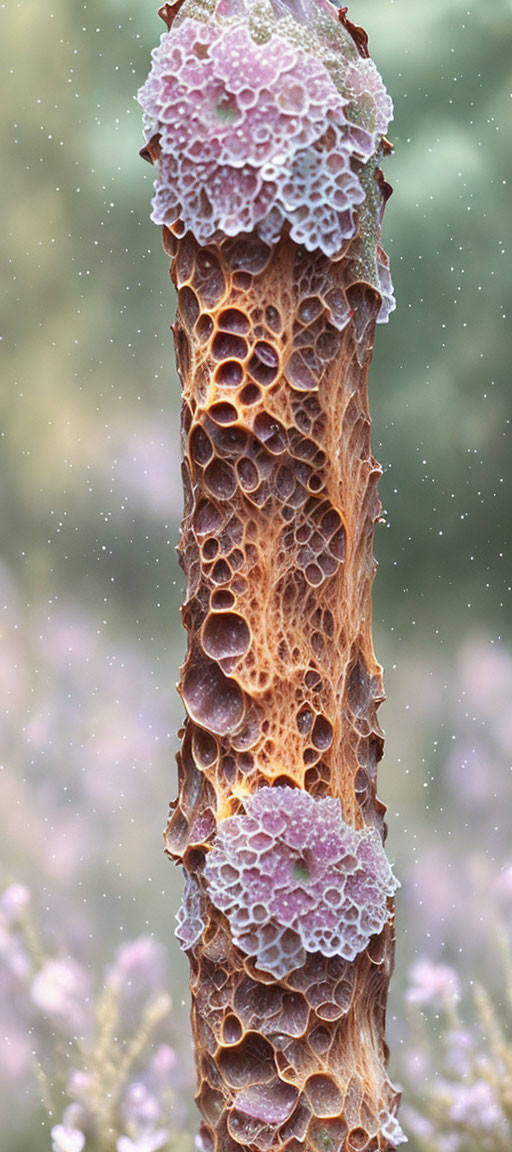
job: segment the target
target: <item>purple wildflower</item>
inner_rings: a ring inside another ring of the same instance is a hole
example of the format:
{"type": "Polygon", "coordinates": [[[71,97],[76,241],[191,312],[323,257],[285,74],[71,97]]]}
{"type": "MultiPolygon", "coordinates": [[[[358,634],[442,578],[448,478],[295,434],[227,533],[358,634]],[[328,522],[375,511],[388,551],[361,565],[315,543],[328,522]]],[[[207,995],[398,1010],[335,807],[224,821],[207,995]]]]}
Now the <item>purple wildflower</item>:
{"type": "Polygon", "coordinates": [[[36,1006],[53,1021],[68,1030],[80,1032],[90,1023],[90,981],[87,971],[76,961],[70,958],[47,961],[35,976],[31,988],[31,998],[36,1006]]]}
{"type": "Polygon", "coordinates": [[[410,1003],[425,1004],[431,1004],[437,1002],[457,1001],[460,996],[460,990],[459,979],[454,969],[446,965],[434,964],[429,959],[419,959],[412,967],[409,974],[411,983],[407,993],[407,998],[410,1003]]]}
{"type": "Polygon", "coordinates": [[[59,1124],[55,1126],[51,1129],[52,1145],[53,1152],[82,1152],[85,1145],[85,1136],[83,1132],[78,1129],[59,1124]]]}

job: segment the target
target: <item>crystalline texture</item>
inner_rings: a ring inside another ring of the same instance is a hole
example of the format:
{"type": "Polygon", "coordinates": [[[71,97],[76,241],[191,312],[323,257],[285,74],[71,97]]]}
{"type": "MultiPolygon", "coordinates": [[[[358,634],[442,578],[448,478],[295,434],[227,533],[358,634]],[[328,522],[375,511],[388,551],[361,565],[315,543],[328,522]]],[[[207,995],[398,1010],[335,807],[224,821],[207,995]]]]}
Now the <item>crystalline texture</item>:
{"type": "Polygon", "coordinates": [[[352,137],[363,158],[368,159],[377,147],[379,138],[385,135],[393,115],[393,107],[391,99],[387,93],[379,73],[372,59],[358,59],[348,66],[345,76],[346,93],[350,102],[350,107],[347,112],[347,117],[350,122],[355,117],[359,128],[351,128],[352,137]]]}
{"type": "Polygon", "coordinates": [[[185,883],[183,900],[176,917],[177,925],[175,933],[183,950],[187,950],[195,945],[202,935],[204,924],[202,916],[202,905],[200,888],[197,882],[190,873],[185,872],[185,883]]]}
{"type": "Polygon", "coordinates": [[[256,958],[257,966],[279,978],[305,963],[306,953],[318,952],[351,961],[366,948],[372,935],[380,933],[389,918],[387,902],[397,887],[378,834],[372,829],[356,830],[344,823],[339,800],[328,797],[319,800],[302,791],[284,786],[271,788],[265,787],[246,799],[245,814],[221,820],[215,843],[203,870],[213,904],[227,915],[234,940],[243,952],[256,958]]]}
{"type": "Polygon", "coordinates": [[[276,242],[286,221],[293,239],[310,251],[319,249],[330,257],[338,255],[357,229],[357,207],[366,198],[358,176],[358,165],[373,155],[392,114],[392,106],[374,64],[355,55],[342,82],[334,80],[324,61],[292,41],[288,8],[276,12],[272,32],[256,43],[252,33],[250,5],[219,4],[210,24],[181,15],[154,52],[151,73],[139,93],[147,141],[158,135],[160,176],[156,182],[152,218],[156,223],[190,230],[202,245],[220,233],[233,236],[257,229],[267,242],[276,242]]]}
{"type": "Polygon", "coordinates": [[[385,1111],[383,1111],[380,1116],[381,1126],[381,1135],[391,1141],[395,1147],[408,1142],[408,1140],[401,1127],[396,1117],[385,1111]]]}

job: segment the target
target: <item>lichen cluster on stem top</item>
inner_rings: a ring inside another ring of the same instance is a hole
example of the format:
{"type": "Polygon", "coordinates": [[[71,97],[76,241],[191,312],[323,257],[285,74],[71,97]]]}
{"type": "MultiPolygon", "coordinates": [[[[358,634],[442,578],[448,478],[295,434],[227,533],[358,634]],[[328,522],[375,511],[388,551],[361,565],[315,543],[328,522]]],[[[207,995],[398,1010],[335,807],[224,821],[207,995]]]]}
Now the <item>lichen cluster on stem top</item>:
{"type": "Polygon", "coordinates": [[[376,167],[382,151],[381,143],[392,115],[392,104],[372,59],[362,57],[328,0],[258,0],[185,0],[172,26],[153,53],[152,70],[138,97],[144,111],[146,141],[157,141],[159,168],[152,219],[179,232],[191,231],[200,244],[205,244],[220,233],[231,236],[256,230],[269,244],[277,241],[286,223],[292,239],[310,251],[319,249],[331,259],[341,256],[345,245],[358,231],[358,208],[366,198],[364,170],[376,167]]]}

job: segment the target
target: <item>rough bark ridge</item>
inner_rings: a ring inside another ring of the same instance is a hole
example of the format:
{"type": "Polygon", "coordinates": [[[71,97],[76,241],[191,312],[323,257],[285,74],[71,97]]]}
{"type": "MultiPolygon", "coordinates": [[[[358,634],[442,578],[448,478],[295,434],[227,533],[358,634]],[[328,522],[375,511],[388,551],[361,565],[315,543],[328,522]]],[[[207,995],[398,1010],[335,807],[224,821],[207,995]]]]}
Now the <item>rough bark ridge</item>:
{"type": "MultiPolygon", "coordinates": [[[[386,262],[378,243],[378,225],[387,190],[377,167],[382,144],[366,169],[355,157],[366,198],[336,258],[292,240],[286,218],[273,243],[258,230],[230,237],[218,230],[203,244],[178,219],[163,230],[178,299],[175,341],[182,391],[182,443],[185,504],[179,556],[187,581],[183,618],[189,645],[179,687],[187,713],[179,756],[179,795],[166,832],[167,853],[184,866],[187,884],[177,932],[191,962],[192,1020],[197,1059],[202,1148],[209,1151],[386,1152],[404,1140],[395,1116],[399,1097],[386,1076],[385,1009],[393,958],[393,892],[395,885],[383,854],[384,809],[376,794],[376,772],[384,744],[376,713],[383,696],[381,669],[374,656],[371,631],[372,541],[380,510],[377,489],[380,469],[371,452],[367,384],[377,318],[382,313],[386,262]]],[[[344,43],[365,59],[366,41],[341,14],[344,43]]],[[[161,125],[153,123],[147,132],[150,159],[161,157],[161,125]]],[[[171,25],[171,5],[161,13],[171,25]]]]}

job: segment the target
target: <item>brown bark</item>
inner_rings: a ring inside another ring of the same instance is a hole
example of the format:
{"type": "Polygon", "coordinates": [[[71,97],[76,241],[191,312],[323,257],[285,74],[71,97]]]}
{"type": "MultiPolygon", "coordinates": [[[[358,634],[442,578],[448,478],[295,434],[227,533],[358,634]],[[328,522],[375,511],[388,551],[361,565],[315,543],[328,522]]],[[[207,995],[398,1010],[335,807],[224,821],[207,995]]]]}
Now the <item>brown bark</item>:
{"type": "Polygon", "coordinates": [[[188,632],[188,650],[179,687],[187,712],[179,757],[179,795],[166,834],[166,849],[195,881],[192,914],[204,922],[204,931],[190,947],[193,1029],[196,1047],[203,1146],[225,1152],[284,1149],[294,1152],[383,1152],[395,1146],[385,1122],[396,1111],[397,1095],[386,1076],[385,1007],[393,959],[392,901],[387,926],[352,963],[315,952],[304,965],[278,981],[233,943],[227,917],[212,904],[202,873],[220,821],[243,810],[244,797],[264,786],[286,785],[340,798],[344,821],[358,829],[371,825],[385,838],[384,809],[376,795],[376,772],[384,744],[376,713],[383,696],[382,675],[371,644],[371,591],[375,568],[372,550],[374,526],[381,512],[376,488],[381,471],[371,452],[367,381],[381,296],[362,277],[352,246],[339,262],[301,250],[285,234],[272,249],[257,238],[229,239],[202,248],[189,234],[179,240],[164,228],[164,245],[172,257],[171,274],[179,295],[175,342],[183,393],[182,442],[185,503],[179,557],[188,582],[182,620],[188,632]],[[240,1091],[258,1083],[269,1100],[265,1118],[236,1107],[240,1091]],[[351,309],[351,320],[341,332],[331,320],[346,299],[351,309]]]}

